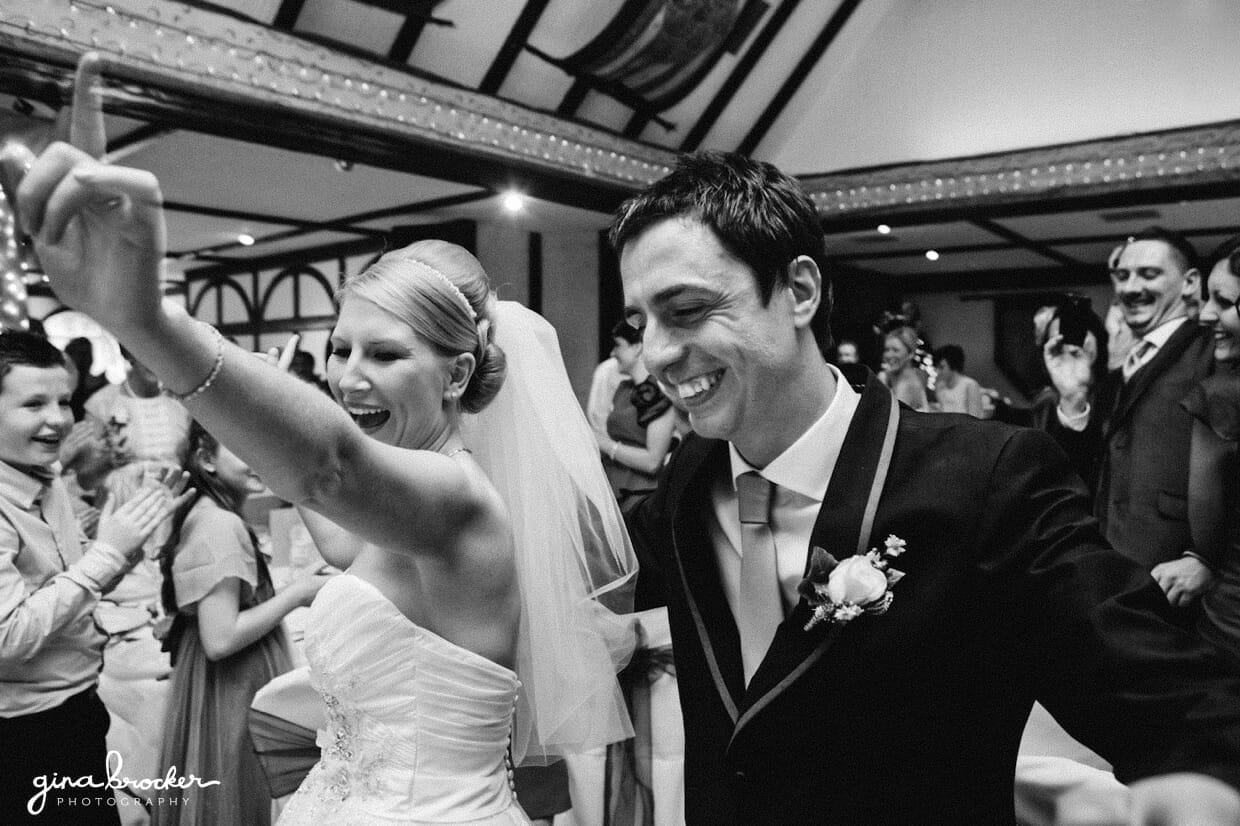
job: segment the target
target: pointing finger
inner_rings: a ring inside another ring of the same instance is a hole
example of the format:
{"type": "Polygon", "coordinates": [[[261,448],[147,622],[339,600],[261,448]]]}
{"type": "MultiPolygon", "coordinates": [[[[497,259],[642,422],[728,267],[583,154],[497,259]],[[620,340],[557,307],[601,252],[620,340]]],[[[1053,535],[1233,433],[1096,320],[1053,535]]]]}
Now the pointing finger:
{"type": "Polygon", "coordinates": [[[70,130],[70,143],[95,159],[102,158],[106,151],[106,134],[102,106],[102,73],[103,60],[97,52],[91,51],[81,55],[75,72],[70,130]]]}

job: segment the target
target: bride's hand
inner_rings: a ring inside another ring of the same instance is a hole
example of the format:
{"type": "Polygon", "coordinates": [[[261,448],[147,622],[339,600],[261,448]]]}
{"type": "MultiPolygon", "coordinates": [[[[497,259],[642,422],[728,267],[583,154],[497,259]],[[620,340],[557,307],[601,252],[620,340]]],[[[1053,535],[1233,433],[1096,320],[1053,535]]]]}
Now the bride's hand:
{"type": "Polygon", "coordinates": [[[166,245],[161,193],[156,178],[148,172],[109,165],[90,156],[103,144],[97,61],[86,60],[76,77],[71,132],[73,144],[54,142],[37,158],[21,144],[9,144],[0,153],[6,182],[11,188],[17,181],[15,204],[23,229],[33,236],[41,264],[58,298],[116,331],[145,324],[158,316],[161,299],[159,276],[166,245]]]}

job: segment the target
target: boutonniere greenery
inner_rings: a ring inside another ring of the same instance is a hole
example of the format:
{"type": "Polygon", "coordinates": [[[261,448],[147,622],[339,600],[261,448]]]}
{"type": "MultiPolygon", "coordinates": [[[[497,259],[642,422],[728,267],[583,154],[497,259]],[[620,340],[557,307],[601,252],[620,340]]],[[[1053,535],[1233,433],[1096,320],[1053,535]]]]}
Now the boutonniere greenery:
{"type": "Polygon", "coordinates": [[[844,624],[864,614],[884,614],[893,600],[892,588],[905,574],[891,566],[890,562],[906,551],[906,541],[890,534],[881,550],[873,549],[867,553],[837,560],[823,548],[815,546],[812,550],[808,575],[798,584],[798,591],[813,611],[803,630],[808,631],[820,623],[844,624]]]}

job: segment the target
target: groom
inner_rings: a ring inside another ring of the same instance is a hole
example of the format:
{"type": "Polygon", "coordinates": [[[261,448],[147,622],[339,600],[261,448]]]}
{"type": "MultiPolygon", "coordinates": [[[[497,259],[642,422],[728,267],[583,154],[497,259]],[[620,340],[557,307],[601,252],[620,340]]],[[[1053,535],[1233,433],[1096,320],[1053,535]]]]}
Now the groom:
{"type": "Polygon", "coordinates": [[[1162,593],[1148,574],[1106,546],[1089,514],[1087,492],[1049,436],[963,416],[919,414],[894,405],[888,389],[867,374],[855,388],[822,357],[830,342],[824,239],[815,210],[798,185],[773,167],[737,156],[702,153],[684,157],[672,173],[623,205],[613,226],[630,323],[644,328],[644,356],[651,373],[684,404],[695,432],[680,448],[657,489],[632,515],[633,538],[657,559],[666,584],[686,736],[686,810],[691,824],[1013,823],[1013,773],[1021,732],[1033,700],[1040,700],[1070,732],[1111,761],[1120,780],[1132,783],[1138,822],[1210,824],[1240,820],[1240,675],[1235,664],[1175,626],[1162,593]],[[852,555],[888,544],[894,552],[872,562],[852,555]],[[811,547],[816,564],[803,588],[811,547]]]}

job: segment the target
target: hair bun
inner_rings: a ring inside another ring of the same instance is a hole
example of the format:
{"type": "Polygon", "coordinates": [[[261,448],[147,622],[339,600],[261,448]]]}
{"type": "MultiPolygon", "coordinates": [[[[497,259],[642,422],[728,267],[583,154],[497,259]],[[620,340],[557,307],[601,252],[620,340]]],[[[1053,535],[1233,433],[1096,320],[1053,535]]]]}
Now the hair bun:
{"type": "MultiPolygon", "coordinates": [[[[506,357],[501,347],[488,341],[482,351],[474,371],[460,401],[461,409],[468,413],[477,413],[492,401],[503,385],[506,375],[506,357]]],[[[480,337],[484,326],[490,327],[489,321],[484,319],[479,325],[480,337]]]]}

